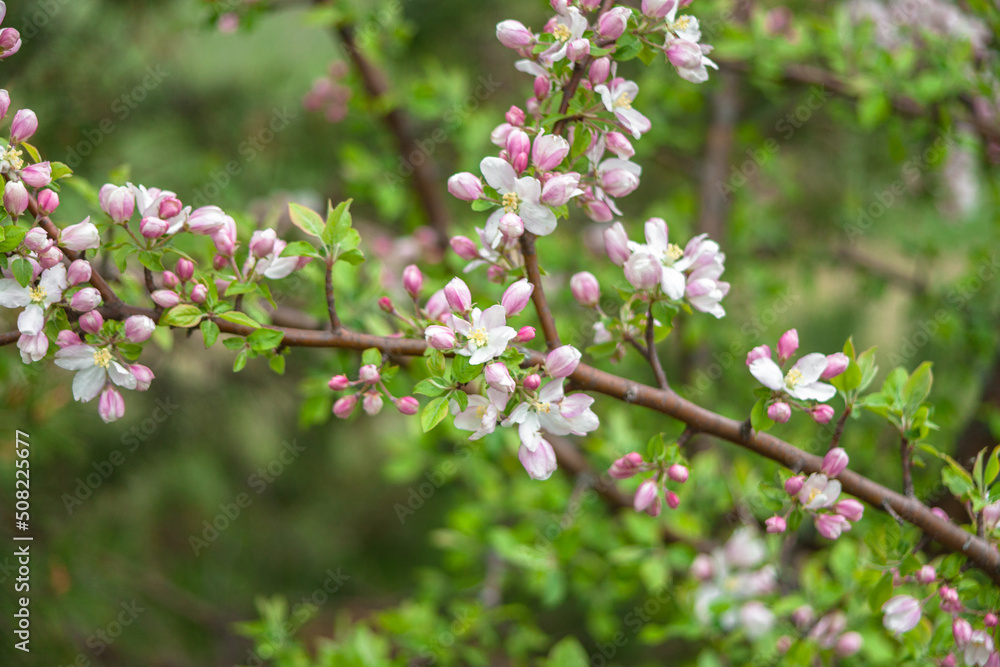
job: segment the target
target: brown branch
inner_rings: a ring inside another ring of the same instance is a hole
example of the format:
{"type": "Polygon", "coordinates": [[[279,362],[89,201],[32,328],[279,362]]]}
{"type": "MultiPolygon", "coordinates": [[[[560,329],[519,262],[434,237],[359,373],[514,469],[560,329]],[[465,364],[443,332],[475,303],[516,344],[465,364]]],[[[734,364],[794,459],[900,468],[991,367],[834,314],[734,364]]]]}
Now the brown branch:
{"type": "Polygon", "coordinates": [[[13,331],[0,333],[0,346],[3,346],[15,343],[19,339],[20,335],[20,331],[13,331]]]}
{"type": "Polygon", "coordinates": [[[828,449],[832,449],[838,446],[844,430],[846,422],[852,411],[852,405],[848,404],[836,424],[834,432],[828,449]]]}
{"type": "Polygon", "coordinates": [[[520,246],[529,282],[534,286],[532,298],[539,321],[543,331],[547,347],[550,350],[560,346],[561,342],[558,334],[553,316],[549,307],[543,290],[535,243],[535,235],[526,231],[520,238],[520,246]]]}
{"type": "Polygon", "coordinates": [[[341,329],[341,324],[336,311],[335,300],[335,296],[333,284],[333,271],[334,263],[332,258],[327,258],[327,263],[325,279],[325,286],[328,316],[331,324],[332,330],[336,332],[341,329]]]}
{"type": "Polygon", "coordinates": [[[912,478],[911,459],[912,448],[909,442],[905,437],[900,437],[900,450],[902,469],[902,484],[905,495],[909,497],[915,497],[912,478]]]}
{"type": "MultiPolygon", "coordinates": [[[[412,166],[412,186],[429,223],[437,234],[439,246],[443,249],[448,248],[448,237],[449,217],[440,182],[429,156],[418,144],[413,135],[410,121],[402,109],[397,105],[383,115],[382,120],[394,136],[401,156],[412,166]],[[415,154],[421,157],[419,161],[410,157],[415,154]]],[[[390,89],[386,76],[362,54],[355,40],[353,26],[343,25],[336,29],[359,75],[371,102],[383,102],[390,89]]]]}
{"type": "Polygon", "coordinates": [[[652,309],[652,303],[650,303],[647,318],[645,335],[646,343],[645,347],[647,360],[652,368],[658,386],[662,389],[669,390],[670,386],[655,346],[655,332],[654,319],[652,309]]]}

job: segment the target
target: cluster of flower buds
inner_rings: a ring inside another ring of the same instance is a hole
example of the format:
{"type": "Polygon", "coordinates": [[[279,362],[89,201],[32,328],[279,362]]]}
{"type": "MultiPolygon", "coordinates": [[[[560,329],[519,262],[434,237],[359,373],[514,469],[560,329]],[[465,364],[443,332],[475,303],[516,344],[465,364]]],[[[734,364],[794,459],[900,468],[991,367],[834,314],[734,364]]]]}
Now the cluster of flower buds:
{"type": "Polygon", "coordinates": [[[356,386],[355,393],[342,397],[335,401],[332,410],[334,415],[343,420],[351,416],[360,401],[363,411],[371,417],[380,413],[384,405],[383,394],[395,405],[399,412],[405,415],[415,415],[419,408],[419,402],[413,396],[394,397],[385,386],[380,368],[374,364],[363,364],[359,371],[358,379],[353,381],[343,374],[333,376],[328,383],[329,389],[339,392],[356,386]]]}
{"type": "Polygon", "coordinates": [[[655,461],[647,463],[639,453],[631,452],[613,462],[608,471],[608,475],[614,479],[627,479],[641,472],[655,470],[655,474],[641,483],[634,496],[633,505],[636,511],[643,511],[654,517],[661,513],[663,501],[671,509],[676,509],[680,504],[680,499],[676,492],[667,488],[668,480],[682,485],[689,478],[689,468],[678,462],[655,461]]]}
{"type": "Polygon", "coordinates": [[[730,284],[719,279],[724,270],[725,255],[720,252],[718,244],[708,239],[705,233],[690,240],[683,249],[678,245],[669,242],[668,227],[661,218],[650,218],[644,225],[646,244],[630,242],[622,223],[616,223],[604,231],[605,249],[612,262],[623,268],[625,277],[636,290],[653,300],[663,298],[678,302],[685,300],[695,309],[721,318],[726,314],[720,302],[729,291],[730,284]]]}
{"type": "Polygon", "coordinates": [[[785,481],[784,489],[792,498],[792,504],[785,516],[774,515],[765,521],[768,533],[783,533],[787,528],[787,515],[796,509],[796,504],[803,510],[812,515],[815,527],[824,538],[836,540],[842,532],[851,530],[851,524],[861,520],[864,510],[863,504],[854,499],[838,500],[841,493],[841,483],[835,478],[845,470],[850,459],[843,448],[837,447],[830,450],[824,457],[821,471],[808,476],[796,475],[785,481]]]}
{"type": "Polygon", "coordinates": [[[189,259],[182,257],[177,260],[175,271],[164,270],[161,277],[162,289],[156,290],[152,293],[151,297],[158,306],[170,309],[186,299],[195,304],[203,304],[208,295],[208,289],[205,284],[194,282],[194,263],[189,259]]]}
{"type": "Polygon", "coordinates": [[[799,347],[798,332],[791,328],[780,337],[777,348],[778,364],[772,358],[770,346],[762,345],[750,350],[745,361],[752,375],[763,385],[772,391],[767,410],[768,417],[779,424],[789,421],[793,406],[810,414],[817,423],[826,424],[835,416],[834,408],[824,404],[836,394],[836,388],[821,380],[829,380],[843,373],[849,365],[849,357],[840,352],[829,355],[810,353],[799,358],[786,373],[783,369],[799,347]]]}
{"type": "MultiPolygon", "coordinates": [[[[797,608],[792,612],[791,619],[796,628],[806,634],[806,639],[816,644],[820,649],[833,652],[835,656],[842,658],[849,657],[859,652],[863,645],[863,638],[860,633],[853,631],[847,631],[848,620],[846,615],[841,611],[835,611],[827,614],[817,621],[815,612],[811,606],[807,604],[797,608]]],[[[777,641],[779,652],[786,653],[793,643],[792,638],[786,635],[781,637],[777,641]]]]}
{"type": "Polygon", "coordinates": [[[307,112],[323,112],[325,119],[331,123],[338,123],[346,117],[348,112],[348,104],[352,95],[351,88],[339,82],[349,74],[349,67],[344,61],[338,60],[330,64],[327,76],[317,79],[310,90],[304,97],[302,101],[303,107],[307,112]]]}

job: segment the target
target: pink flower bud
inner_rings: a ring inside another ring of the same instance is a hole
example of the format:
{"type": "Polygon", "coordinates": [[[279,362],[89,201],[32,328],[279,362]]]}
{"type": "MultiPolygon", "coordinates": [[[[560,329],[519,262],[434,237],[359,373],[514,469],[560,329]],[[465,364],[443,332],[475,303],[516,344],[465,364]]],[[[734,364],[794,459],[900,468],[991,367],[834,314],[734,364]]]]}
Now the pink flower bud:
{"type": "Polygon", "coordinates": [[[419,409],[419,402],[415,397],[409,396],[399,398],[395,403],[399,412],[405,415],[415,415],[419,409]]]}
{"type": "Polygon", "coordinates": [[[187,282],[192,279],[194,271],[194,263],[190,260],[182,257],[177,260],[175,273],[182,282],[187,282]]]}
{"type": "Polygon", "coordinates": [[[553,206],[561,206],[566,204],[574,197],[583,192],[578,188],[580,176],[576,171],[563,174],[556,174],[547,180],[542,187],[541,198],[541,202],[553,206]]]}
{"type": "Polygon", "coordinates": [[[42,188],[51,183],[51,167],[50,162],[46,161],[27,166],[22,169],[20,173],[22,181],[28,185],[35,188],[42,188]]]}
{"type": "Polygon", "coordinates": [[[56,341],[57,346],[61,348],[70,347],[74,345],[84,344],[78,334],[70,330],[61,330],[57,336],[56,341]]]}
{"type": "Polygon", "coordinates": [[[98,407],[99,416],[106,424],[120,419],[124,414],[124,401],[120,393],[113,387],[107,386],[100,395],[98,407]]]}
{"type": "Polygon", "coordinates": [[[128,317],[125,321],[124,330],[126,338],[133,343],[142,343],[146,341],[150,338],[156,327],[156,323],[149,317],[144,315],[135,315],[128,317]]]}
{"type": "Polygon", "coordinates": [[[9,109],[10,103],[10,99],[8,91],[5,89],[0,89],[0,120],[3,120],[6,116],[9,109]]]}
{"type": "Polygon", "coordinates": [[[571,345],[563,345],[548,353],[545,362],[545,371],[551,377],[557,379],[567,377],[572,374],[578,365],[582,356],[580,352],[571,345]]]}
{"type": "Polygon", "coordinates": [[[448,327],[437,325],[430,325],[425,330],[425,338],[430,346],[435,349],[445,351],[453,349],[456,344],[456,339],[455,332],[448,327]]]}
{"type": "Polygon", "coordinates": [[[843,530],[850,530],[850,525],[846,518],[840,515],[835,515],[823,514],[814,516],[814,523],[817,530],[823,537],[832,540],[838,539],[843,530]]]}
{"type": "Polygon", "coordinates": [[[10,140],[10,144],[17,144],[27,140],[36,132],[38,125],[38,121],[34,112],[28,109],[21,109],[16,113],[12,122],[10,140]]]}
{"type": "Polygon", "coordinates": [[[415,265],[411,264],[404,269],[402,275],[402,282],[404,289],[412,298],[416,299],[422,287],[424,278],[419,268],[415,265]]]}
{"type": "Polygon", "coordinates": [[[558,167],[569,153],[570,147],[568,141],[560,136],[552,134],[547,134],[536,137],[532,152],[532,161],[536,168],[543,171],[550,171],[558,167]]]}
{"type": "Polygon", "coordinates": [[[537,99],[543,100],[549,96],[551,86],[549,78],[545,76],[541,75],[535,78],[533,85],[533,91],[537,99]]]}
{"type": "MultiPolygon", "coordinates": [[[[990,612],[985,615],[984,619],[984,623],[986,628],[995,628],[998,624],[998,618],[996,614],[990,612]]],[[[928,565],[924,567],[929,567],[928,565]]]]}
{"type": "Polygon", "coordinates": [[[924,565],[916,572],[915,577],[918,583],[925,584],[933,583],[936,579],[936,569],[931,565],[924,565]]]}
{"type": "MultiPolygon", "coordinates": [[[[491,143],[501,148],[505,148],[507,137],[512,130],[515,129],[511,124],[506,122],[499,125],[491,132],[490,137],[491,143]]],[[[473,178],[477,178],[474,175],[473,178]]]]}
{"type": "Polygon", "coordinates": [[[606,142],[606,147],[617,155],[620,159],[627,159],[634,156],[635,152],[631,142],[621,132],[613,131],[607,133],[605,138],[606,142]]]}
{"type": "Polygon", "coordinates": [[[42,269],[49,269],[62,262],[63,258],[63,255],[59,248],[53,245],[44,252],[37,253],[39,265],[42,269]]]}
{"type": "Polygon", "coordinates": [[[202,235],[210,235],[223,226],[226,215],[219,206],[211,205],[207,205],[194,210],[188,217],[186,224],[190,232],[202,235]]]}
{"type": "Polygon", "coordinates": [[[208,290],[206,285],[202,284],[197,284],[192,288],[190,297],[192,302],[196,304],[204,303],[208,295],[208,290]]]}
{"type": "Polygon", "coordinates": [[[609,222],[613,219],[614,214],[607,203],[595,199],[591,198],[584,198],[582,205],[585,213],[590,219],[596,222],[609,222]]]}
{"type": "Polygon", "coordinates": [[[139,364],[132,364],[130,369],[137,382],[136,387],[136,391],[144,391],[148,390],[155,376],[149,367],[139,364]]]}
{"type": "Polygon", "coordinates": [[[639,472],[644,462],[642,455],[636,452],[632,452],[614,461],[608,471],[608,475],[614,479],[626,479],[631,477],[639,472]]]}
{"type": "Polygon", "coordinates": [[[67,271],[67,281],[69,286],[74,286],[89,281],[92,274],[92,268],[89,262],[81,259],[77,259],[70,264],[67,271]]]}
{"type": "MultiPolygon", "coordinates": [[[[213,258],[213,268],[220,271],[227,267],[230,263],[230,259],[227,257],[222,255],[216,254],[213,258]]],[[[220,290],[220,294],[224,293],[224,291],[220,290]]]]}
{"type": "Polygon", "coordinates": [[[541,382],[541,378],[539,374],[534,373],[525,377],[523,381],[524,390],[533,391],[537,390],[540,386],[541,382]]]}
{"type": "Polygon", "coordinates": [[[25,247],[32,251],[39,252],[43,252],[52,246],[52,242],[45,230],[40,227],[32,227],[26,234],[22,241],[25,247]]]}
{"type": "Polygon", "coordinates": [[[457,255],[464,260],[470,261],[478,258],[478,250],[476,244],[470,239],[464,236],[455,236],[450,239],[450,246],[457,255]]]}
{"type": "Polygon", "coordinates": [[[949,653],[940,663],[940,667],[957,667],[957,661],[955,656],[953,653],[949,653]]]}
{"type": "Polygon", "coordinates": [[[535,328],[531,326],[523,326],[518,332],[516,338],[517,342],[524,343],[529,342],[535,338],[536,332],[535,328]]]}
{"type": "Polygon", "coordinates": [[[824,457],[821,472],[825,475],[832,478],[837,477],[847,466],[849,462],[849,458],[844,449],[840,447],[836,447],[828,452],[824,457]]]}
{"type": "Polygon", "coordinates": [[[601,4],[601,0],[580,0],[580,5],[581,9],[588,12],[596,10],[601,4]]]}
{"type": "Polygon", "coordinates": [[[349,379],[346,375],[340,374],[332,377],[328,383],[329,388],[334,391],[341,391],[347,388],[351,384],[349,379]]]}
{"type": "Polygon", "coordinates": [[[511,158],[524,154],[529,154],[531,147],[531,141],[526,132],[518,128],[514,128],[508,135],[505,143],[505,147],[508,153],[511,158]]]}
{"type": "Polygon", "coordinates": [[[181,282],[178,276],[169,270],[165,270],[162,275],[162,283],[164,287],[171,290],[177,286],[181,282]]]}
{"type": "Polygon", "coordinates": [[[152,300],[159,306],[163,308],[172,308],[180,303],[180,298],[178,294],[169,290],[155,290],[151,296],[152,300]]]}
{"type": "Polygon", "coordinates": [[[60,245],[70,250],[79,251],[98,248],[100,244],[100,237],[96,226],[90,222],[89,216],[81,222],[67,227],[60,232],[60,245]]]}
{"type": "Polygon", "coordinates": [[[962,611],[963,607],[956,589],[946,586],[939,587],[940,604],[942,610],[949,613],[957,613],[962,611]]]}
{"type": "Polygon", "coordinates": [[[363,410],[370,416],[375,416],[382,410],[383,404],[382,396],[378,393],[369,393],[364,396],[362,404],[363,410]]]}
{"type": "Polygon", "coordinates": [[[183,204],[176,196],[166,196],[160,203],[158,209],[158,217],[167,220],[176,216],[183,210],[183,204]]]}
{"type": "Polygon", "coordinates": [[[16,181],[8,181],[4,188],[3,200],[4,206],[11,217],[15,218],[21,215],[27,208],[29,198],[28,193],[23,183],[16,181]]]}
{"type": "Polygon", "coordinates": [[[513,104],[506,113],[505,116],[506,121],[512,126],[517,127],[523,126],[525,121],[525,112],[513,104]]]}
{"type": "Polygon", "coordinates": [[[811,416],[816,423],[823,424],[829,423],[834,416],[835,412],[831,406],[825,404],[821,404],[813,407],[810,411],[811,416]]]}
{"type": "Polygon", "coordinates": [[[798,475],[790,478],[785,482],[784,487],[785,491],[791,496],[794,496],[798,494],[805,482],[805,475],[798,475]]]}
{"type": "Polygon", "coordinates": [[[590,53],[590,43],[588,39],[581,37],[570,41],[567,45],[567,50],[566,55],[571,62],[578,63],[588,57],[590,53]]]}
{"type": "Polygon", "coordinates": [[[596,86],[605,83],[610,73],[610,60],[607,56],[603,56],[594,60],[589,68],[588,79],[592,85],[596,86]]]}
{"type": "Polygon", "coordinates": [[[787,528],[787,523],[785,519],[777,515],[775,515],[765,520],[766,532],[771,533],[784,533],[787,528]]]}
{"type": "Polygon", "coordinates": [[[117,187],[111,184],[105,184],[99,192],[99,200],[101,208],[116,223],[120,224],[129,220],[133,216],[135,202],[133,192],[126,186],[117,187]]]}
{"type": "Polygon", "coordinates": [[[601,185],[607,193],[615,197],[622,197],[631,193],[637,189],[640,181],[638,175],[629,169],[621,168],[616,168],[597,172],[601,185]]]}
{"type": "Polygon", "coordinates": [[[665,52],[666,57],[670,63],[679,69],[686,69],[686,70],[698,68],[702,63],[703,53],[700,48],[699,44],[694,43],[684,39],[677,39],[670,42],[665,52]]]}
{"type": "Polygon", "coordinates": [[[269,229],[253,231],[248,247],[249,251],[257,258],[263,258],[272,253],[277,237],[275,230],[268,228],[269,229]]]}
{"type": "Polygon", "coordinates": [[[939,518],[946,521],[951,521],[950,517],[945,510],[939,507],[934,507],[930,509],[932,513],[939,518]]]}
{"type": "Polygon", "coordinates": [[[81,329],[87,333],[96,334],[103,328],[104,321],[99,311],[93,310],[85,313],[80,317],[79,324],[81,329]]]}
{"type": "Polygon", "coordinates": [[[666,499],[666,503],[670,509],[677,509],[680,504],[680,500],[678,495],[673,491],[668,490],[665,495],[666,499]]]}
{"type": "Polygon", "coordinates": [[[449,312],[449,307],[443,289],[439,289],[428,300],[425,309],[428,317],[433,320],[443,321],[449,312]]]}
{"type": "Polygon", "coordinates": [[[518,49],[532,45],[535,41],[534,36],[523,24],[515,20],[506,20],[497,24],[496,29],[496,35],[498,40],[506,47],[512,49],[518,49]]]}
{"type": "Polygon", "coordinates": [[[849,364],[849,359],[846,354],[839,352],[827,356],[827,366],[821,375],[821,379],[828,380],[839,375],[845,371],[849,364]]]}
{"type": "Polygon", "coordinates": [[[234,254],[237,237],[237,232],[234,219],[229,216],[225,216],[223,223],[216,231],[211,234],[212,239],[219,254],[229,257],[234,254]]]}
{"type": "Polygon", "coordinates": [[[838,639],[834,648],[835,653],[840,657],[849,657],[857,653],[863,647],[863,639],[862,635],[854,631],[843,633],[838,639]]]}
{"type": "Polygon", "coordinates": [[[54,191],[50,189],[44,189],[38,192],[37,197],[39,212],[43,215],[48,215],[57,209],[60,203],[58,194],[54,191]]]}
{"type": "Polygon", "coordinates": [[[785,423],[790,419],[791,413],[791,409],[789,405],[781,400],[776,402],[767,407],[767,414],[770,419],[778,423],[785,423]]]}
{"type": "Polygon", "coordinates": [[[746,360],[746,365],[749,366],[754,360],[765,358],[769,359],[771,356],[771,351],[768,345],[761,345],[752,349],[748,354],[746,360]]]}
{"type": "Polygon", "coordinates": [[[586,307],[593,307],[598,304],[600,297],[600,287],[596,278],[592,273],[584,271],[577,273],[571,278],[570,283],[571,291],[575,299],[582,305],[586,307]]]}
{"type": "Polygon", "coordinates": [[[476,176],[469,172],[462,172],[453,175],[449,178],[447,184],[448,192],[458,199],[465,201],[474,201],[482,197],[483,193],[483,186],[481,180],[476,176]]]}
{"type": "Polygon", "coordinates": [[[784,364],[795,352],[799,345],[798,333],[796,329],[790,329],[783,334],[779,340],[778,345],[778,359],[780,364],[784,364]]]}
{"type": "Polygon", "coordinates": [[[641,10],[643,15],[655,19],[664,19],[678,1],[676,0],[642,0],[641,5],[641,10]]]}
{"type": "Polygon", "coordinates": [[[679,464],[672,464],[667,470],[668,477],[675,482],[682,483],[686,482],[689,477],[689,471],[686,466],[679,464]]]}
{"type": "Polygon", "coordinates": [[[960,617],[954,619],[952,627],[955,643],[961,647],[968,643],[971,639],[973,630],[971,624],[966,620],[960,617]]]}
{"type": "Polygon", "coordinates": [[[393,313],[395,310],[394,306],[390,298],[386,296],[382,296],[378,301],[379,308],[388,313],[393,313]]]}
{"type": "Polygon", "coordinates": [[[377,367],[372,364],[366,364],[361,367],[359,373],[359,380],[368,384],[375,384],[380,380],[381,376],[377,367]]]}
{"type": "Polygon", "coordinates": [[[506,213],[500,217],[498,224],[498,229],[505,239],[512,240],[520,238],[524,232],[524,225],[520,216],[514,213],[506,213]]]}
{"type": "Polygon", "coordinates": [[[500,389],[511,393],[516,389],[516,385],[510,374],[506,366],[502,363],[490,363],[486,365],[484,374],[487,384],[495,389],[500,389]]]}
{"type": "Polygon", "coordinates": [[[600,16],[597,23],[597,32],[604,40],[616,40],[624,33],[627,27],[629,18],[631,17],[631,9],[624,7],[616,7],[605,13],[600,16]]]}
{"type": "Polygon", "coordinates": [[[860,502],[854,499],[845,499],[835,504],[834,507],[835,512],[852,522],[860,521],[863,515],[864,507],[860,502]]]}
{"type": "Polygon", "coordinates": [[[712,558],[708,554],[700,553],[694,559],[690,567],[690,573],[693,577],[702,581],[706,581],[713,578],[715,567],[712,558]]]}
{"type": "Polygon", "coordinates": [[[21,37],[19,31],[13,28],[5,28],[0,31],[0,59],[5,59],[17,53],[21,47],[22,43],[21,37]]]}
{"type": "Polygon", "coordinates": [[[88,287],[82,289],[72,296],[70,302],[70,306],[75,310],[82,313],[89,312],[98,306],[101,302],[101,294],[94,288],[88,287]]]}
{"type": "Polygon", "coordinates": [[[624,265],[624,274],[629,283],[638,290],[654,290],[660,285],[662,273],[662,267],[658,260],[649,252],[637,252],[628,257],[624,265]]]}
{"type": "Polygon", "coordinates": [[[528,304],[535,287],[526,279],[521,279],[508,287],[504,293],[501,300],[501,304],[504,308],[508,317],[516,315],[522,311],[528,304]]]}
{"type": "Polygon", "coordinates": [[[333,405],[333,412],[335,416],[341,419],[345,419],[349,417],[353,411],[357,403],[357,394],[339,398],[333,405]]]}
{"type": "Polygon", "coordinates": [[[458,277],[454,277],[449,282],[444,289],[445,296],[448,304],[453,311],[459,313],[466,313],[471,307],[471,293],[466,283],[458,277]]]}
{"type": "Polygon", "coordinates": [[[658,483],[653,479],[648,479],[639,486],[634,497],[634,509],[637,511],[644,511],[658,498],[658,483]]]}
{"type": "Polygon", "coordinates": [[[628,237],[621,223],[617,221],[603,232],[605,248],[609,258],[616,266],[623,266],[630,257],[631,252],[628,246],[628,237]]]}

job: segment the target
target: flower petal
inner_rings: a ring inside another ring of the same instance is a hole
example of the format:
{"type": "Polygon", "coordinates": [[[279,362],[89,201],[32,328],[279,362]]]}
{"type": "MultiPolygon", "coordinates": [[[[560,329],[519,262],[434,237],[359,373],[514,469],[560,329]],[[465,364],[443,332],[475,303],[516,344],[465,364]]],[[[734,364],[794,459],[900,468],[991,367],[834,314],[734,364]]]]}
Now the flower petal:
{"type": "Polygon", "coordinates": [[[107,370],[110,378],[115,384],[124,388],[132,390],[136,389],[137,381],[134,375],[126,368],[117,362],[112,360],[107,370]]]}
{"type": "Polygon", "coordinates": [[[28,288],[22,287],[13,279],[0,279],[0,306],[7,308],[17,308],[25,306],[32,302],[28,288]]]}
{"type": "Polygon", "coordinates": [[[55,355],[55,364],[64,369],[72,371],[81,371],[95,366],[94,359],[95,348],[88,345],[71,345],[57,351],[55,355]]]}
{"type": "Polygon", "coordinates": [[[501,195],[514,191],[516,179],[516,174],[512,166],[502,159],[495,157],[486,157],[481,161],[480,168],[483,175],[489,185],[498,191],[501,195]]]}
{"type": "Polygon", "coordinates": [[[544,236],[552,233],[555,229],[557,225],[557,220],[555,215],[547,206],[528,202],[522,202],[519,212],[526,230],[539,236],[544,236]]]}
{"type": "Polygon", "coordinates": [[[780,368],[773,360],[766,358],[761,358],[753,361],[750,365],[749,369],[752,375],[767,388],[774,390],[784,390],[784,382],[783,375],[780,368]]]}
{"type": "Polygon", "coordinates": [[[44,310],[36,304],[32,303],[26,307],[18,317],[18,330],[23,334],[33,336],[37,334],[43,328],[45,320],[44,317],[44,310]]]}
{"type": "Polygon", "coordinates": [[[97,396],[104,387],[106,374],[103,367],[91,365],[90,367],[80,371],[75,376],[72,384],[74,399],[81,402],[88,402],[97,396]]]}

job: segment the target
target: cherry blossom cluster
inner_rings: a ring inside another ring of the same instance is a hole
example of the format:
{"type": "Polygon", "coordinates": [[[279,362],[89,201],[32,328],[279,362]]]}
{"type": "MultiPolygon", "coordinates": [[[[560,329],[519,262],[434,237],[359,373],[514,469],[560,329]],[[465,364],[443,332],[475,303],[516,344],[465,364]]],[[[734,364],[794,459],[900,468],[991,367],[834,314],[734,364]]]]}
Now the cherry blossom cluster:
{"type": "Polygon", "coordinates": [[[951,616],[954,650],[938,660],[937,664],[943,667],[955,667],[960,664],[982,667],[995,667],[1000,664],[1000,653],[996,649],[994,638],[995,629],[1000,621],[997,614],[992,611],[979,611],[967,607],[961,600],[958,590],[944,583],[940,583],[935,568],[930,565],[924,565],[914,573],[902,577],[898,571],[893,572],[893,586],[911,585],[933,586],[933,591],[921,598],[905,594],[897,594],[886,601],[882,607],[884,628],[897,635],[907,633],[920,623],[925,607],[937,596],[940,611],[951,616]],[[955,656],[956,651],[961,657],[962,662],[955,656]]]}
{"type": "Polygon", "coordinates": [[[802,356],[785,373],[784,368],[799,346],[797,329],[790,329],[780,337],[777,348],[777,364],[772,357],[772,351],[768,345],[757,346],[747,354],[746,363],[752,375],[765,387],[771,391],[767,404],[767,416],[775,422],[784,423],[788,421],[793,407],[810,414],[817,423],[826,424],[833,418],[835,410],[824,403],[836,394],[836,388],[822,380],[832,379],[845,371],[850,363],[848,357],[842,352],[827,355],[812,353],[802,356]]]}
{"type": "Polygon", "coordinates": [[[363,364],[359,370],[358,379],[353,381],[343,374],[334,375],[328,382],[329,389],[337,392],[356,387],[355,393],[339,398],[333,405],[333,415],[344,420],[350,417],[359,402],[367,415],[374,416],[380,413],[384,405],[383,394],[395,405],[399,412],[405,415],[415,415],[419,408],[419,402],[412,396],[394,397],[385,385],[382,370],[376,364],[363,364]]]}
{"type": "Polygon", "coordinates": [[[616,460],[608,470],[608,475],[614,479],[627,479],[641,472],[655,471],[654,475],[640,484],[634,496],[633,505],[636,511],[644,511],[654,517],[661,513],[663,501],[673,510],[680,506],[680,499],[676,492],[667,488],[668,480],[682,485],[689,478],[689,469],[681,463],[657,459],[648,464],[638,452],[632,452],[616,460]]]}
{"type": "Polygon", "coordinates": [[[331,123],[338,123],[346,117],[348,112],[348,104],[352,95],[352,88],[339,82],[346,77],[349,72],[348,65],[344,61],[338,60],[330,64],[327,76],[316,80],[310,90],[304,97],[302,103],[305,110],[309,112],[323,112],[324,118],[331,123]]]}
{"type": "MultiPolygon", "coordinates": [[[[791,619],[796,628],[805,633],[806,639],[812,641],[822,650],[832,651],[837,657],[849,657],[860,651],[863,645],[863,638],[860,633],[853,631],[847,631],[848,620],[846,614],[839,610],[831,612],[817,620],[815,611],[810,605],[806,604],[797,608],[792,612],[791,619]]],[[[779,652],[784,653],[790,648],[793,641],[791,637],[784,635],[777,640],[777,645],[779,652]]]]}
{"type": "Polygon", "coordinates": [[[824,456],[821,472],[807,476],[797,475],[786,480],[784,488],[792,499],[792,503],[784,516],[775,515],[765,521],[768,533],[783,533],[787,528],[787,520],[790,513],[799,509],[811,515],[816,529],[823,537],[833,540],[837,539],[843,531],[850,531],[852,523],[860,521],[863,516],[864,506],[858,501],[850,498],[839,500],[841,492],[841,483],[835,478],[845,470],[850,458],[842,448],[837,447],[832,449],[824,456]]]}

